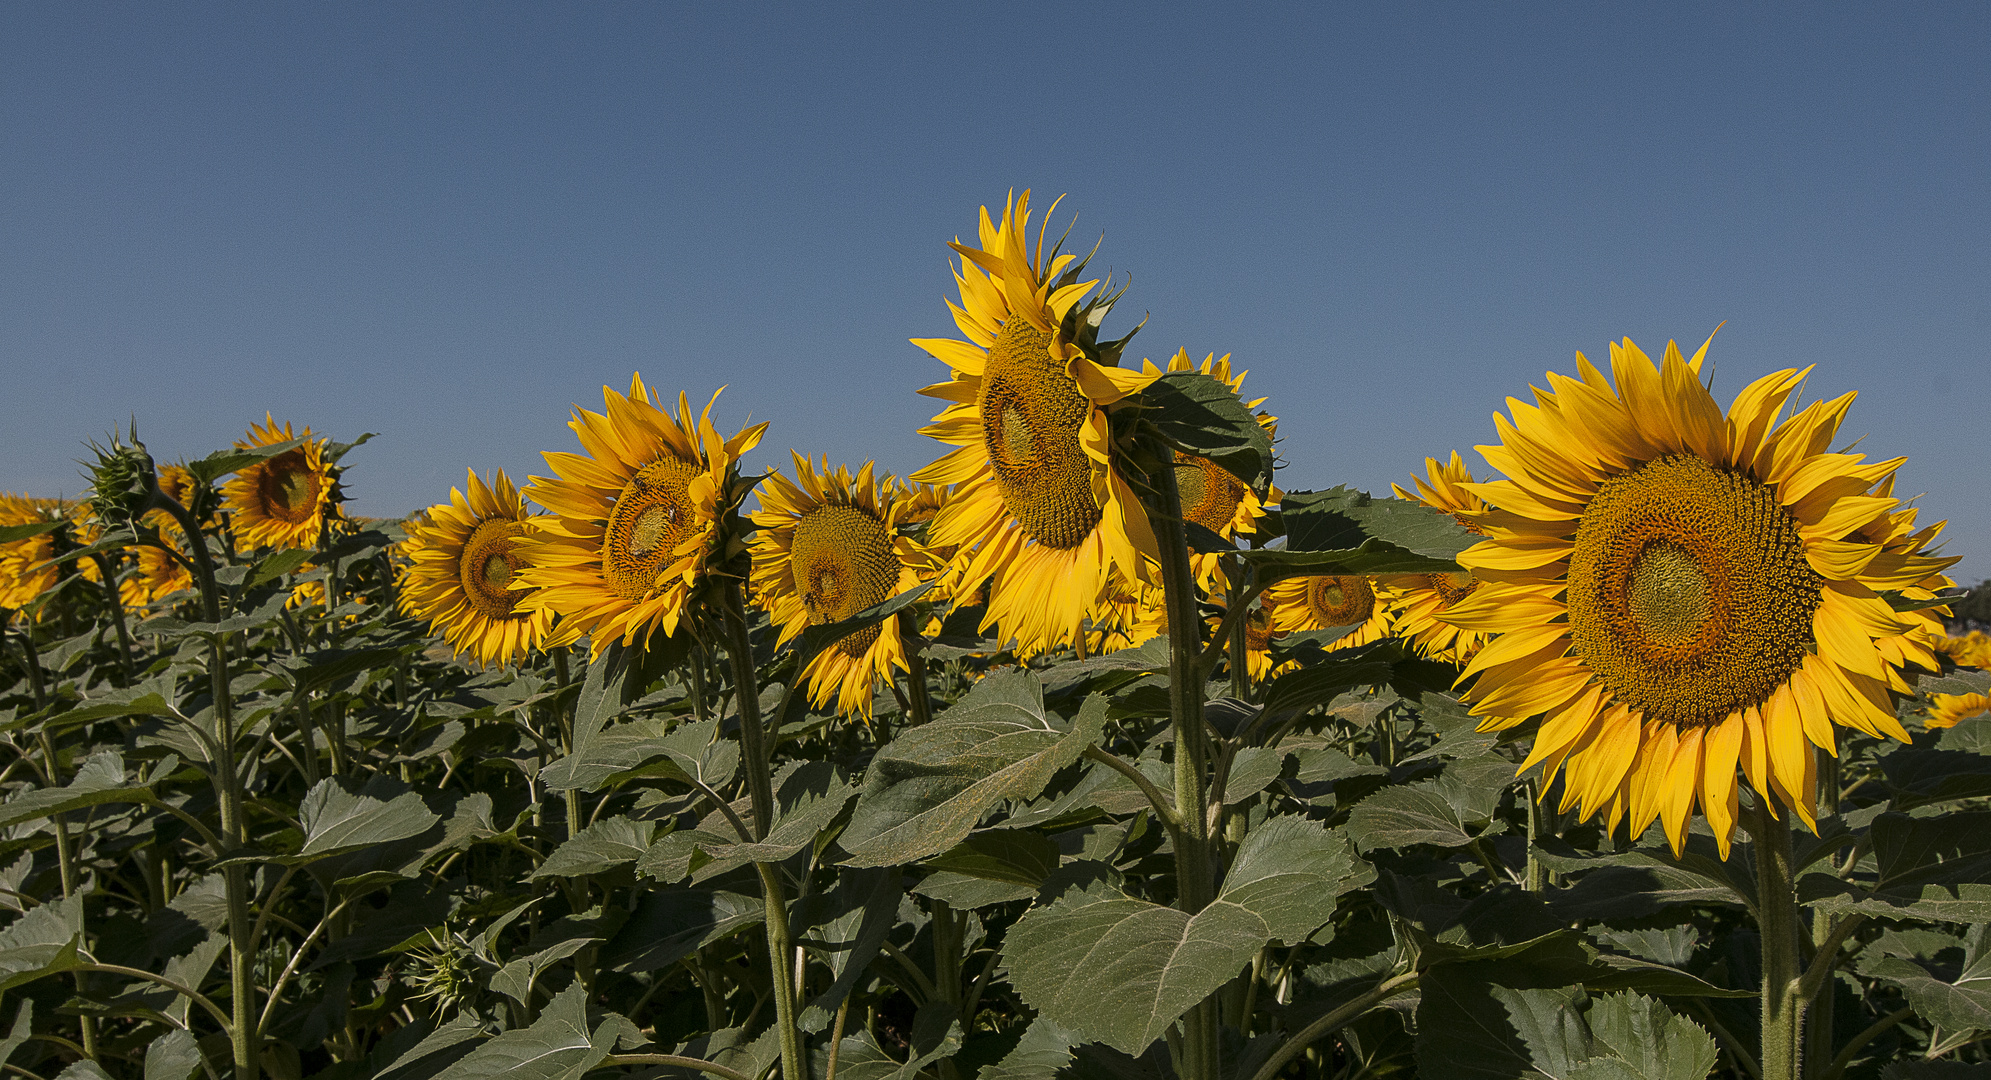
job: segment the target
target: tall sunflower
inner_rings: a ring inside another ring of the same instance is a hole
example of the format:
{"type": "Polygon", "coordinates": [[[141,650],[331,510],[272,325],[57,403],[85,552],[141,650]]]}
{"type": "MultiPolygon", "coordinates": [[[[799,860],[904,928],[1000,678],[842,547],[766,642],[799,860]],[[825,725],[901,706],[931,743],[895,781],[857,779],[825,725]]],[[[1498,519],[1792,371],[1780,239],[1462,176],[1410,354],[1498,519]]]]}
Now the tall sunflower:
{"type": "Polygon", "coordinates": [[[1317,575],[1281,579],[1265,590],[1263,603],[1270,607],[1270,634],[1279,635],[1352,626],[1345,635],[1323,646],[1328,651],[1349,649],[1391,636],[1391,624],[1388,608],[1378,601],[1375,581],[1360,575],[1317,575]]]}
{"type": "Polygon", "coordinates": [[[542,644],[554,623],[552,613],[523,607],[524,594],[511,589],[525,562],[516,548],[530,515],[513,482],[501,468],[488,486],[473,470],[467,471],[466,489],[452,488],[449,501],[433,506],[406,526],[409,538],[402,550],[408,561],[401,574],[400,607],[410,615],[427,620],[457,654],[470,653],[480,665],[514,662],[542,644]]]}
{"type": "Polygon", "coordinates": [[[626,396],[605,385],[603,414],[575,408],[570,424],[586,453],[548,452],[543,455],[556,476],[532,478],[523,495],[554,513],[531,519],[513,548],[524,561],[513,587],[534,590],[520,606],[561,616],[546,646],[565,645],[586,634],[596,658],[616,639],[628,645],[662,630],[667,637],[676,632],[710,561],[724,560],[744,549],[721,526],[751,485],[739,478],[738,458],[757,444],[768,425],[753,425],[726,439],[720,435],[709,418],[717,393],[695,419],[686,396],[680,393],[676,417],[654,404],[638,373],[626,396]]]}
{"type": "Polygon", "coordinates": [[[1862,455],[1826,452],[1854,394],[1813,405],[1780,422],[1784,406],[1810,369],[1778,371],[1745,387],[1725,414],[1699,379],[1706,345],[1689,361],[1671,343],[1659,367],[1628,340],[1610,349],[1614,383],[1579,353],[1577,379],[1551,373],[1534,406],[1508,398],[1512,419],[1494,416],[1503,443],[1479,449],[1507,479],[1465,486],[1494,508],[1478,520],[1488,538],[1459,556],[1483,584],[1440,617],[1464,629],[1502,635],[1483,647],[1464,672],[1482,729],[1498,730],[1543,717],[1525,768],[1541,764],[1547,779],[1562,771],[1564,805],[1640,834],[1657,818],[1678,853],[1697,801],[1726,856],[1737,814],[1737,771],[1811,825],[1817,746],[1836,753],[1834,722],[1905,740],[1888,692],[1899,676],[1876,643],[1918,634],[1920,625],[1894,611],[1880,593],[1921,588],[1953,561],[1928,556],[1894,516],[1897,500],[1879,491],[1902,459],[1866,464],[1862,455]]]}
{"type": "MultiPolygon", "coordinates": [[[[771,472],[759,488],[760,509],[750,517],[758,530],[751,545],[755,600],[779,627],[779,645],[785,645],[809,627],[849,618],[937,574],[941,565],[904,533],[904,511],[916,509],[913,496],[889,477],[877,478],[869,461],[853,477],[845,466],[830,470],[826,458],[819,468],[800,454],[792,454],[796,481],[771,472]]],[[[820,710],[835,696],[838,714],[871,717],[878,679],[892,680],[894,670],[911,671],[897,617],[851,634],[817,652],[803,673],[810,679],[810,701],[820,710]]]]}
{"type": "Polygon", "coordinates": [[[920,392],[950,402],[921,433],[960,447],[912,475],[916,481],[955,485],[954,496],[932,521],[927,543],[957,549],[964,593],[990,583],[985,622],[1030,654],[1075,641],[1093,608],[1112,597],[1117,581],[1151,583],[1155,543],[1144,512],[1113,459],[1106,409],[1144,387],[1159,374],[1118,368],[1121,341],[1100,342],[1099,327],[1115,297],[1091,294],[1097,280],[1080,281],[1084,262],[1054,247],[1047,258],[1040,226],[1033,253],[1026,237],[1030,214],[1027,191],[1009,202],[998,224],[982,209],[978,247],[951,244],[962,257],[956,276],[963,302],[949,307],[967,340],[917,339],[913,342],[950,366],[953,378],[920,392]]]}
{"type": "Polygon", "coordinates": [[[301,437],[310,441],[241,469],[223,486],[224,504],[232,512],[234,533],[247,547],[298,548],[316,546],[326,523],[341,519],[338,471],[324,461],[325,439],[312,439],[309,426],[295,434],[287,421],[280,428],[270,414],[263,424],[253,424],[245,438],[235,442],[237,448],[248,449],[279,444],[301,437]]]}
{"type": "MultiPolygon", "coordinates": [[[[1256,533],[1256,522],[1266,515],[1265,502],[1236,476],[1207,458],[1178,451],[1174,455],[1174,471],[1183,517],[1215,532],[1225,540],[1256,533]]],[[[1168,372],[1198,371],[1216,378],[1240,395],[1246,371],[1232,371],[1229,354],[1218,358],[1213,352],[1199,365],[1191,361],[1186,351],[1179,349],[1169,362],[1168,372]]],[[[1221,569],[1221,554],[1213,552],[1191,552],[1197,584],[1206,592],[1222,591],[1224,584],[1218,580],[1221,569]]],[[[1269,437],[1276,437],[1277,418],[1259,410],[1254,417],[1269,437]]],[[[1268,399],[1260,398],[1246,403],[1246,408],[1255,410],[1268,399]]],[[[1269,494],[1275,504],[1281,497],[1276,487],[1269,494]]],[[[1161,374],[1146,363],[1148,374],[1161,374]]]]}
{"type": "MultiPolygon", "coordinates": [[[[1463,629],[1440,620],[1441,613],[1472,594],[1480,583],[1470,572],[1393,576],[1384,581],[1379,591],[1398,637],[1408,640],[1420,655],[1445,662],[1464,663],[1485,643],[1489,634],[1463,629]]],[[[1488,509],[1485,503],[1465,487],[1474,479],[1455,450],[1446,464],[1427,457],[1427,479],[1413,477],[1415,494],[1393,483],[1392,489],[1399,498],[1415,499],[1427,506],[1453,516],[1471,532],[1481,531],[1472,518],[1488,509]]]]}

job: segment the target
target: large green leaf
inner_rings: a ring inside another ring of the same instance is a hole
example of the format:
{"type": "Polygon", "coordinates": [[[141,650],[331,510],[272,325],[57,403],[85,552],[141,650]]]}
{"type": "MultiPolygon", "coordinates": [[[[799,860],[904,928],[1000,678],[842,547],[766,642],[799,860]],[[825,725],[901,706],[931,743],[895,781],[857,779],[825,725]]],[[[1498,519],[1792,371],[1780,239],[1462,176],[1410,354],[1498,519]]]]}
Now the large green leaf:
{"type": "Polygon", "coordinates": [[[1868,838],[1875,866],[1873,875],[1855,874],[1852,882],[1824,873],[1809,873],[1799,880],[1799,898],[1831,908],[1845,908],[1882,918],[1916,918],[1959,923],[1991,923],[1991,811],[1966,811],[1925,818],[1891,813],[1879,815],[1869,827],[1868,838]]]}
{"type": "Polygon", "coordinates": [[[1712,1038],[1699,1026],[1672,1013],[1657,1001],[1631,992],[1591,999],[1577,987],[1514,989],[1484,981],[1480,965],[1433,970],[1424,977],[1418,1011],[1417,1059],[1421,1074],[1468,1080],[1703,1080],[1716,1064],[1717,1050],[1712,1038]]]}
{"type": "Polygon", "coordinates": [[[211,483],[221,477],[294,449],[310,441],[310,437],[302,437],[268,445],[217,451],[199,459],[186,463],[187,470],[197,479],[211,483]]]}
{"type": "Polygon", "coordinates": [[[188,1030],[174,1029],[156,1039],[147,1047],[143,1067],[144,1080],[187,1080],[201,1067],[202,1061],[197,1042],[188,1030]]]}
{"type": "Polygon", "coordinates": [[[1356,858],[1343,836],[1307,819],[1282,816],[1248,833],[1218,898],[1195,915],[1137,899],[1103,883],[1066,893],[1047,906],[1031,910],[1010,931],[1003,950],[1017,991],[1040,1015],[1126,1053],[1137,1054],[1154,1042],[1177,1017],[1232,978],[1270,940],[1297,942],[1331,916],[1338,896],[1374,881],[1374,870],[1356,858]]]}
{"type": "Polygon", "coordinates": [[[77,962],[83,922],[83,897],[74,896],[33,907],[0,933],[0,992],[42,977],[73,968],[77,962]]]}
{"type": "Polygon", "coordinates": [[[796,942],[831,970],[834,982],[807,1004],[797,1019],[804,1031],[817,1032],[830,1024],[834,1012],[867,976],[868,965],[877,956],[895,924],[902,892],[899,869],[851,868],[840,868],[838,885],[827,894],[819,894],[821,915],[800,914],[791,918],[796,942]]]}
{"type": "Polygon", "coordinates": [[[987,812],[1004,800],[1024,800],[1039,794],[1057,771],[1074,762],[1099,737],[1107,703],[1102,695],[1088,698],[1072,725],[1063,725],[1045,710],[1038,678],[1024,670],[985,676],[962,701],[929,724],[907,730],[877,754],[866,773],[863,789],[841,842],[854,866],[902,865],[944,852],[964,840],[987,812]]]}
{"type": "Polygon", "coordinates": [[[1285,548],[1240,551],[1240,557],[1257,566],[1262,574],[1276,576],[1435,573],[1458,571],[1457,554],[1480,540],[1452,518],[1408,499],[1373,499],[1364,492],[1339,487],[1325,491],[1288,493],[1280,508],[1287,536],[1285,548]]]}
{"type": "Polygon", "coordinates": [[[345,777],[330,777],[313,786],[301,803],[299,817],[304,829],[304,845],[296,858],[306,861],[422,835],[440,820],[417,795],[398,780],[378,773],[360,785],[345,777]]]}
{"type": "Polygon", "coordinates": [[[1858,964],[1859,973],[1897,985],[1920,1017],[1950,1031],[1991,1030],[1991,925],[1981,924],[1972,927],[1959,958],[1951,961],[1946,953],[1932,957],[1890,954],[1871,947],[1858,964]]]}
{"type": "Polygon", "coordinates": [[[591,1030],[586,1013],[587,990],[578,980],[553,998],[530,1027],[502,1032],[441,1072],[437,1080],[576,1080],[608,1056],[623,1026],[609,1021],[591,1030]]]}
{"type": "Polygon", "coordinates": [[[32,1038],[32,1024],[34,1008],[33,1000],[24,998],[17,1009],[15,1020],[6,1037],[0,1039],[0,1066],[4,1066],[16,1050],[32,1038]]]}
{"type": "Polygon", "coordinates": [[[998,1062],[982,1066],[974,1080],[1056,1080],[1072,1059],[1072,1048],[1080,1040],[1077,1033],[1039,1017],[1032,1020],[1015,1046],[998,1062]]]}
{"type": "Polygon", "coordinates": [[[560,845],[530,876],[535,879],[545,877],[572,877],[599,873],[640,858],[648,851],[656,826],[656,822],[635,820],[619,815],[594,822],[560,845]]]}
{"type": "Polygon", "coordinates": [[[1200,372],[1187,371],[1164,374],[1142,391],[1142,419],[1158,428],[1166,438],[1192,453],[1209,459],[1255,490],[1263,492],[1270,481],[1273,465],[1272,439],[1237,394],[1224,381],[1200,372]]]}
{"type": "Polygon", "coordinates": [[[56,814],[117,802],[150,802],[154,797],[147,786],[126,784],[126,770],[121,754],[113,750],[106,750],[88,758],[65,787],[27,791],[0,805],[0,828],[48,818],[56,814]]]}
{"type": "Polygon", "coordinates": [[[1879,766],[1893,795],[1890,809],[1904,810],[1923,805],[1991,795],[1991,756],[1959,750],[1903,748],[1879,758],[1879,766]]]}
{"type": "Polygon", "coordinates": [[[796,641],[795,648],[801,664],[805,665],[817,653],[856,632],[893,616],[922,599],[934,588],[937,582],[929,581],[838,621],[809,627],[796,641]]]}
{"type": "Polygon", "coordinates": [[[680,888],[645,891],[629,921],[601,948],[600,963],[605,968],[620,971],[653,971],[667,967],[707,945],[760,924],[766,912],[761,899],[724,891],[680,888]]]}

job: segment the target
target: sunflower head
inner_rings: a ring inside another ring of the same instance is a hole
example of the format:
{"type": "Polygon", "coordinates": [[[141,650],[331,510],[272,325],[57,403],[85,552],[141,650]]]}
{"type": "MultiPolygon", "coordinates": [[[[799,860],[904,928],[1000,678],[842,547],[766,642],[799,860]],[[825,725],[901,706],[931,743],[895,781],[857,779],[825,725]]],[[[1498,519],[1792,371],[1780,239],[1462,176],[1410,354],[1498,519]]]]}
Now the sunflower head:
{"type": "Polygon", "coordinates": [[[1939,729],[1952,727],[1964,720],[1991,713],[1991,696],[1983,693],[1971,693],[1956,695],[1936,693],[1930,696],[1931,704],[1925,724],[1926,728],[1939,729]]]}
{"type": "Polygon", "coordinates": [[[1119,294],[1083,278],[1084,261],[1054,245],[1047,255],[1042,227],[1029,243],[1029,192],[1011,200],[998,222],[983,208],[978,247],[955,242],[961,303],[949,305],[966,340],[918,338],[913,341],[952,368],[952,379],[921,392],[950,402],[923,432],[959,448],[914,475],[915,481],[955,485],[954,498],[935,516],[927,542],[956,549],[963,591],[991,583],[986,620],[1031,653],[1074,641],[1095,605],[1110,601],[1115,579],[1151,583],[1154,542],[1144,514],[1116,463],[1107,415],[1159,374],[1117,367],[1126,339],[1102,340],[1099,328],[1119,294]]]}
{"type": "Polygon", "coordinates": [[[530,517],[517,489],[501,469],[488,486],[473,470],[467,473],[465,489],[452,489],[449,502],[434,505],[407,525],[399,604],[408,614],[427,620],[459,656],[467,652],[481,665],[514,662],[545,641],[553,621],[552,613],[523,606],[526,595],[513,587],[525,565],[518,545],[530,517]]]}
{"type": "Polygon", "coordinates": [[[545,645],[565,645],[588,635],[596,658],[614,641],[647,643],[657,631],[673,636],[706,583],[708,570],[744,555],[745,547],[734,513],[753,483],[740,477],[739,457],[757,444],[767,424],[752,425],[729,438],[721,436],[709,417],[718,393],[696,417],[681,393],[675,415],[655,405],[638,374],[626,395],[604,386],[604,413],[575,409],[570,423],[585,453],[550,452],[543,454],[555,477],[533,477],[524,495],[553,513],[530,521],[513,549],[523,561],[512,588],[531,591],[519,604],[562,618],[545,645]]]}
{"type": "Polygon", "coordinates": [[[1387,606],[1378,602],[1377,582],[1361,575],[1315,575],[1284,578],[1271,585],[1264,594],[1269,610],[1269,631],[1276,635],[1349,627],[1348,632],[1323,646],[1328,651],[1350,649],[1391,636],[1391,623],[1387,606]]]}
{"type": "MultiPolygon", "coordinates": [[[[1378,582],[1378,593],[1398,636],[1409,641],[1420,655],[1443,662],[1464,663],[1485,643],[1488,635],[1458,628],[1439,619],[1440,614],[1472,594],[1480,582],[1468,571],[1392,576],[1378,582]]],[[[1472,533],[1481,532],[1474,519],[1487,510],[1486,504],[1464,487],[1474,482],[1457,451],[1452,453],[1449,462],[1426,458],[1426,478],[1413,477],[1414,492],[1392,484],[1396,497],[1415,500],[1450,515],[1472,533]]]]}
{"type": "Polygon", "coordinates": [[[134,425],[131,439],[128,443],[112,432],[108,445],[89,444],[95,459],[90,465],[91,484],[88,499],[93,514],[99,521],[114,525],[130,524],[146,513],[154,504],[157,493],[157,471],[151,456],[137,439],[134,425]]]}
{"type": "MultiPolygon", "coordinates": [[[[890,477],[877,478],[869,461],[853,476],[846,467],[829,468],[826,459],[819,465],[792,453],[795,480],[770,472],[759,489],[760,509],[751,516],[757,531],[752,542],[752,580],[756,604],[768,611],[784,645],[809,627],[845,620],[939,574],[942,564],[907,534],[907,511],[916,510],[915,497],[890,477]]],[[[877,679],[892,679],[894,669],[910,671],[898,618],[888,618],[878,625],[857,631],[818,652],[807,667],[812,705],[823,709],[834,696],[839,714],[871,717],[877,679]]]]}
{"type": "Polygon", "coordinates": [[[1724,413],[1700,380],[1706,345],[1689,361],[1671,344],[1659,366],[1628,341],[1611,348],[1612,379],[1579,354],[1575,379],[1552,373],[1532,405],[1509,398],[1511,418],[1495,416],[1502,443],[1479,449],[1506,479],[1459,485],[1490,506],[1474,518],[1487,538],[1459,556],[1481,584],[1439,617],[1464,630],[1497,635],[1466,667],[1467,697],[1489,731],[1543,718],[1527,766],[1563,775],[1563,805],[1642,832],[1658,818],[1677,852],[1698,802],[1725,855],[1737,816],[1738,769],[1754,789],[1811,822],[1816,747],[1835,753],[1834,723],[1905,740],[1889,692],[1903,688],[1899,665],[1934,666],[1924,622],[1895,612],[1882,594],[1927,589],[1951,562],[1922,552],[1934,529],[1913,530],[1887,483],[1902,459],[1867,463],[1862,455],[1827,451],[1853,394],[1784,417],[1784,406],[1809,371],[1778,371],[1747,386],[1724,413]]]}
{"type": "Polygon", "coordinates": [[[236,446],[242,450],[273,446],[303,438],[302,444],[242,468],[223,486],[224,504],[232,514],[235,533],[249,547],[298,548],[315,546],[327,525],[343,519],[339,506],[344,498],[339,481],[340,470],[325,460],[325,439],[312,439],[310,427],[294,434],[289,422],[279,426],[270,415],[263,424],[255,424],[236,446]]]}
{"type": "Polygon", "coordinates": [[[1991,636],[1979,630],[1973,630],[1961,636],[1943,638],[1935,644],[1936,649],[1958,667],[1991,668],[1991,636]]]}

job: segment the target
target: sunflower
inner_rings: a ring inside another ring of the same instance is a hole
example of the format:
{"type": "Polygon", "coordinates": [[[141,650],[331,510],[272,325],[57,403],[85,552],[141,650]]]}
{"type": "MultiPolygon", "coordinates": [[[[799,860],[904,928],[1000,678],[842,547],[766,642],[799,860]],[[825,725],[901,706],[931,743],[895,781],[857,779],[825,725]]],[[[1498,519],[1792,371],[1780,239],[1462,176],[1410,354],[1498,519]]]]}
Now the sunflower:
{"type": "Polygon", "coordinates": [[[1965,719],[1991,713],[1991,695],[1980,693],[1970,693],[1959,695],[1937,693],[1930,696],[1932,704],[1924,726],[1930,729],[1950,728],[1965,719]]]}
{"type": "MultiPolygon", "coordinates": [[[[1089,617],[1085,633],[1077,640],[1083,642],[1086,656],[1097,656],[1124,649],[1137,648],[1151,639],[1167,635],[1168,623],[1163,591],[1160,587],[1136,584],[1130,587],[1121,582],[1109,599],[1096,606],[1089,617]]],[[[1034,654],[1019,654],[1019,659],[1030,660],[1034,654]]]]}
{"type": "Polygon", "coordinates": [[[299,548],[316,546],[327,523],[340,519],[341,494],[337,470],[324,461],[325,439],[312,440],[310,427],[294,434],[288,422],[279,427],[272,416],[266,414],[266,423],[253,425],[244,439],[235,441],[236,448],[248,449],[279,444],[298,438],[309,440],[299,446],[242,468],[223,487],[225,505],[232,511],[234,532],[248,547],[299,548]]]}
{"type": "MultiPolygon", "coordinates": [[[[1466,630],[1441,621],[1438,615],[1473,593],[1480,582],[1468,571],[1432,574],[1393,576],[1382,581],[1379,591],[1396,635],[1409,641],[1420,656],[1451,663],[1464,663],[1487,641],[1489,634],[1466,630]]],[[[1428,479],[1413,477],[1415,494],[1393,483],[1392,488],[1399,498],[1412,499],[1452,516],[1473,533],[1481,531],[1472,519],[1487,509],[1486,504],[1464,486],[1474,482],[1457,451],[1452,453],[1448,463],[1426,458],[1428,479]]]]}
{"type": "Polygon", "coordinates": [[[1387,606],[1379,602],[1375,583],[1369,578],[1357,575],[1321,575],[1284,578],[1271,585],[1264,593],[1264,602],[1270,609],[1270,634],[1277,635],[1352,626],[1352,630],[1323,647],[1329,651],[1353,648],[1389,637],[1392,629],[1387,606]]]}
{"type": "Polygon", "coordinates": [[[530,519],[520,494],[502,469],[488,486],[473,470],[467,471],[466,490],[453,488],[448,502],[432,506],[418,519],[407,523],[408,538],[401,549],[408,561],[401,573],[400,607],[410,615],[427,620],[457,654],[470,653],[480,665],[514,662],[543,643],[553,623],[551,612],[527,610],[521,604],[524,594],[510,588],[524,564],[515,544],[530,519]]]}
{"type": "Polygon", "coordinates": [[[1118,368],[1120,342],[1099,342],[1098,329],[1115,297],[1091,294],[1097,280],[1080,281],[1084,262],[1055,249],[1046,258],[1041,226],[1033,254],[1027,241],[1028,191],[1010,201],[998,225],[982,209],[979,248],[953,243],[962,260],[956,275],[963,303],[949,306],[967,341],[917,338],[913,342],[953,368],[952,379],[920,392],[950,402],[921,433],[960,447],[913,475],[915,481],[956,485],[954,495],[933,520],[926,543],[958,549],[961,592],[972,592],[988,581],[990,597],[983,623],[1031,654],[1076,640],[1094,607],[1113,598],[1117,581],[1152,583],[1155,543],[1144,512],[1115,462],[1109,435],[1106,408],[1141,390],[1159,374],[1118,368]]]}
{"type": "Polygon", "coordinates": [[[1974,630],[1960,637],[1945,637],[1934,645],[1936,650],[1949,657],[1953,664],[1960,667],[1991,668],[1991,636],[1981,631],[1974,630]]]}
{"type": "Polygon", "coordinates": [[[1922,624],[1895,612],[1881,593],[1922,588],[1952,562],[1921,553],[1933,529],[1907,534],[1884,484],[1902,459],[1866,464],[1862,455],[1826,452],[1854,394],[1778,419],[1810,368],[1775,372],[1744,388],[1725,415],[1699,379],[1706,345],[1689,361],[1670,343],[1659,368],[1628,340],[1610,350],[1615,384],[1578,353],[1578,379],[1551,373],[1534,406],[1509,398],[1512,421],[1495,414],[1502,444],[1479,449],[1507,479],[1464,486],[1494,508],[1477,519],[1487,538],[1458,557],[1482,585],[1440,617],[1462,629],[1502,635],[1483,647],[1463,672],[1483,731],[1543,718],[1524,769],[1543,764],[1545,780],[1563,770],[1563,804],[1641,834],[1657,817],[1677,854],[1697,801],[1726,857],[1738,810],[1737,772],[1813,826],[1815,746],[1836,752],[1834,722],[1905,740],[1888,692],[1900,679],[1879,645],[1892,637],[1911,645],[1922,624]]]}
{"type": "MultiPolygon", "coordinates": [[[[56,532],[48,532],[0,545],[0,609],[21,610],[58,584],[65,572],[61,566],[50,561],[59,555],[56,532]]],[[[101,531],[88,516],[88,504],[0,493],[0,527],[59,522],[80,544],[92,543],[101,531]]],[[[93,559],[78,559],[75,564],[87,581],[101,581],[101,573],[93,559]]]]}
{"type": "MultiPolygon", "coordinates": [[[[1273,630],[1271,609],[1266,603],[1257,603],[1244,616],[1246,671],[1251,683],[1257,684],[1301,666],[1297,660],[1290,660],[1275,667],[1270,652],[1272,640],[1285,636],[1284,632],[1273,630]]],[[[1212,634],[1221,628],[1222,614],[1213,614],[1206,620],[1212,634]]],[[[1220,593],[1211,598],[1213,605],[1227,606],[1226,597],[1220,593]]]]}
{"type": "MultiPolygon", "coordinates": [[[[750,517],[758,530],[751,544],[755,601],[780,628],[777,648],[788,643],[809,627],[846,619],[917,585],[940,571],[940,564],[904,532],[904,512],[912,507],[912,495],[890,478],[877,479],[868,461],[854,478],[846,467],[829,468],[826,458],[819,468],[800,454],[792,454],[796,481],[771,472],[760,487],[760,509],[750,517]]],[[[810,679],[810,703],[820,710],[835,696],[839,715],[871,717],[877,679],[892,680],[894,669],[911,672],[897,617],[852,633],[817,652],[803,673],[810,679]]]]}
{"type": "Polygon", "coordinates": [[[752,425],[729,439],[721,437],[709,418],[717,393],[694,420],[687,396],[680,394],[676,416],[654,405],[638,373],[626,396],[604,386],[605,413],[576,409],[569,423],[587,453],[548,452],[543,455],[556,476],[534,477],[523,495],[554,513],[530,519],[514,550],[524,561],[513,588],[533,590],[520,606],[561,617],[546,644],[549,648],[590,636],[592,656],[598,658],[611,641],[647,643],[657,630],[674,635],[710,562],[730,558],[741,550],[720,526],[751,486],[739,477],[738,458],[758,443],[767,424],[752,425]]]}
{"type": "MultiPolygon", "coordinates": [[[[124,577],[120,585],[120,596],[123,603],[132,607],[145,607],[180,591],[195,588],[193,577],[184,562],[162,549],[149,543],[136,546],[136,571],[124,577]]],[[[184,466],[168,465],[158,468],[157,481],[160,491],[186,506],[193,492],[194,479],[184,466]]],[[[178,520],[164,510],[153,510],[144,515],[142,522],[156,531],[161,542],[171,545],[178,550],[187,550],[187,541],[178,520]]]]}

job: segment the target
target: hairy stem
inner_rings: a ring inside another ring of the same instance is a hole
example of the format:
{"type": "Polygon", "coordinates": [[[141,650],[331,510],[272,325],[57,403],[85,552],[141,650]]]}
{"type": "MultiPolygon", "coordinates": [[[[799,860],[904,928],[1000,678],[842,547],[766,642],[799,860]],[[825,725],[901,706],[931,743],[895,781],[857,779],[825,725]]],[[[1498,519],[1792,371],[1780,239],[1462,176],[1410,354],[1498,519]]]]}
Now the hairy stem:
{"type": "Polygon", "coordinates": [[[1416,989],[1419,979],[1418,973],[1411,972],[1397,975],[1383,981],[1366,993],[1328,1013],[1288,1039],[1253,1075],[1252,1080],[1274,1080],[1290,1060],[1304,1051],[1316,1041],[1391,998],[1416,989]]]}
{"type": "Polygon", "coordinates": [[[1766,796],[1757,792],[1749,819],[1758,879],[1758,927],[1761,939],[1762,975],[1761,1008],[1762,1043],[1759,1058],[1763,1080],[1803,1080],[1803,1023],[1806,1004],[1799,975],[1799,914],[1792,876],[1793,857],[1789,823],[1773,816],[1766,796]]]}

